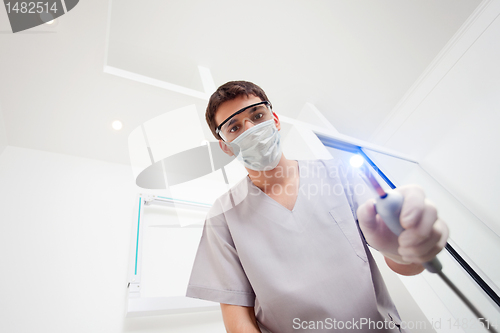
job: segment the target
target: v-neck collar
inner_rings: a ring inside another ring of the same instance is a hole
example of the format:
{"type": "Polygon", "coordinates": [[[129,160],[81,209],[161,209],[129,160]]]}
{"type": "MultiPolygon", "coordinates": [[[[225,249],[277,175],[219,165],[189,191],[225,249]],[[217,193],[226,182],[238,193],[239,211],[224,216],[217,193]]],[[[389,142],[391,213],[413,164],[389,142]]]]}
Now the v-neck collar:
{"type": "Polygon", "coordinates": [[[295,160],[298,164],[298,169],[299,181],[297,197],[294,204],[294,207],[290,210],[272,198],[264,192],[258,187],[254,184],[248,174],[246,177],[251,186],[252,186],[260,192],[260,195],[263,195],[266,199],[268,201],[275,205],[279,206],[282,209],[290,213],[294,213],[296,210],[301,200],[300,199],[301,188],[303,181],[302,177],[300,176],[301,172],[302,164],[301,160],[295,160]]]}

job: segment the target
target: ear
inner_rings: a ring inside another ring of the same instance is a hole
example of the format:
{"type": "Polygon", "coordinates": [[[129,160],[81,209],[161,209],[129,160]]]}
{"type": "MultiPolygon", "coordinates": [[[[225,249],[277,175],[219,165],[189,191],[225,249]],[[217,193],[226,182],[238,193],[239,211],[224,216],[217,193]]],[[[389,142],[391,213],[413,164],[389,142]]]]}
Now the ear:
{"type": "Polygon", "coordinates": [[[234,154],[230,146],[226,144],[223,140],[219,140],[219,145],[222,150],[229,156],[234,156],[234,154]]]}
{"type": "Polygon", "coordinates": [[[273,115],[275,123],[277,129],[280,130],[281,128],[280,122],[278,117],[276,113],[273,112],[273,115]]]}

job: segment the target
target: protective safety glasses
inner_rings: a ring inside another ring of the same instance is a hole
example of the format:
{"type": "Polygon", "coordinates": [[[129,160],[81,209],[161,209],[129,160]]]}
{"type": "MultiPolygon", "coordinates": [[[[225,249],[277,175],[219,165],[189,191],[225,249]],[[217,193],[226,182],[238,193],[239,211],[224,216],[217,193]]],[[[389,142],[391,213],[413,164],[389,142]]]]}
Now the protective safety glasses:
{"type": "Polygon", "coordinates": [[[271,104],[267,101],[257,103],[253,104],[241,109],[233,114],[221,123],[216,129],[216,133],[226,142],[230,142],[237,138],[241,134],[246,130],[244,125],[245,121],[250,121],[254,126],[268,120],[273,119],[272,108],[271,104]]]}

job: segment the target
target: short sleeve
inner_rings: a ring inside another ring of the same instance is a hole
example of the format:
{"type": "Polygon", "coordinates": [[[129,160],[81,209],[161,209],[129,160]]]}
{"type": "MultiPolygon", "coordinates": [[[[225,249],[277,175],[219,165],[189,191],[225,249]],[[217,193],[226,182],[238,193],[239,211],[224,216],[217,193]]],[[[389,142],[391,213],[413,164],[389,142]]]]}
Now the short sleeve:
{"type": "Polygon", "coordinates": [[[188,285],[186,296],[196,298],[227,304],[243,306],[254,306],[255,302],[255,295],[242,266],[228,227],[223,214],[209,218],[205,222],[203,232],[197,252],[188,285]]]}

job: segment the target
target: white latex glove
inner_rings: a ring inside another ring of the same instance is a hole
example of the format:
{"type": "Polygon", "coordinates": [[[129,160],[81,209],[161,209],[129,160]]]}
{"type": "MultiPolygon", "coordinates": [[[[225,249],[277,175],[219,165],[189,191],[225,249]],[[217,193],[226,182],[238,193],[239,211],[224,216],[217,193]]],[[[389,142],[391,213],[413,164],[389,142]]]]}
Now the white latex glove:
{"type": "Polygon", "coordinates": [[[420,264],[429,261],[437,255],[444,247],[448,238],[449,231],[447,226],[443,221],[438,218],[436,208],[430,201],[426,199],[423,191],[419,186],[413,185],[406,185],[394,190],[403,195],[404,199],[400,216],[400,223],[405,230],[398,237],[390,231],[375,210],[375,200],[371,199],[367,201],[357,209],[357,215],[360,227],[368,244],[379,251],[386,257],[399,264],[407,265],[410,264],[420,264]]]}

